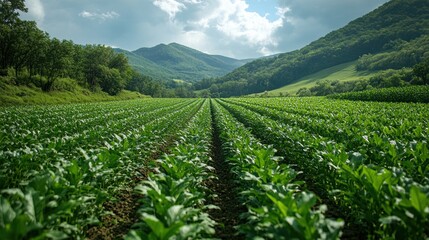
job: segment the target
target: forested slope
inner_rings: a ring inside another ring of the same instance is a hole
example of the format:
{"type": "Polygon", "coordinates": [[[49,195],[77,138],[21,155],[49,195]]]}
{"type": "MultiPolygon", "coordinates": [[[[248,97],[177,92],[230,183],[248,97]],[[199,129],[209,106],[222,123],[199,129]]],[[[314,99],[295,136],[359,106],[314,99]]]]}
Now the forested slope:
{"type": "Polygon", "coordinates": [[[370,13],[351,22],[343,28],[332,32],[299,50],[282,54],[272,58],[259,59],[249,63],[227,75],[214,81],[220,96],[227,96],[258,92],[277,88],[292,83],[302,77],[336,65],[356,60],[363,56],[360,62],[361,69],[376,69],[399,68],[417,63],[428,57],[426,44],[429,31],[429,5],[426,0],[392,0],[370,13]],[[240,91],[235,90],[240,87],[240,91]]]}

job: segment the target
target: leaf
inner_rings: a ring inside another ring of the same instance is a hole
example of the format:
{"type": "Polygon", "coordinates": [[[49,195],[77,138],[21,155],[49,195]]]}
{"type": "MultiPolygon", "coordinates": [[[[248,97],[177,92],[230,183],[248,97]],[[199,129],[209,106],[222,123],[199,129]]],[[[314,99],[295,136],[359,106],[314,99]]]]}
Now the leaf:
{"type": "Polygon", "coordinates": [[[158,238],[163,239],[166,233],[166,230],[164,225],[156,216],[145,213],[142,213],[144,222],[148,225],[158,238]]]}
{"type": "Polygon", "coordinates": [[[410,201],[412,206],[420,213],[424,216],[425,215],[425,209],[429,207],[429,200],[427,196],[422,192],[420,190],[417,186],[412,186],[410,192],[410,201]]]}
{"type": "Polygon", "coordinates": [[[10,237],[4,239],[26,239],[25,236],[30,232],[37,229],[41,229],[42,228],[41,224],[39,224],[32,222],[28,215],[20,214],[22,215],[17,215],[13,220],[13,221],[9,226],[9,228],[4,229],[0,228],[0,236],[4,236],[3,234],[10,237]],[[6,231],[2,233],[3,230],[7,230],[6,231]]]}
{"type": "Polygon", "coordinates": [[[399,217],[395,216],[387,216],[389,217],[380,218],[379,221],[383,224],[391,224],[397,222],[402,222],[402,221],[399,217]]]}
{"type": "Polygon", "coordinates": [[[288,207],[271,195],[267,193],[266,195],[269,197],[282,213],[282,214],[285,218],[287,215],[288,207]]]}
{"type": "Polygon", "coordinates": [[[166,231],[165,235],[164,236],[165,239],[170,239],[170,237],[179,235],[179,231],[181,236],[182,234],[182,228],[183,228],[189,225],[185,225],[184,222],[180,221],[179,221],[177,222],[176,222],[170,226],[169,227],[166,231]]]}
{"type": "Polygon", "coordinates": [[[354,167],[356,168],[363,164],[364,158],[362,154],[358,152],[353,152],[350,158],[350,160],[354,167]]]}
{"type": "Polygon", "coordinates": [[[299,223],[295,217],[286,217],[286,221],[292,228],[295,232],[296,233],[292,235],[295,235],[300,236],[303,240],[304,238],[304,236],[303,236],[305,233],[301,227],[299,223]]]}
{"type": "Polygon", "coordinates": [[[302,197],[300,203],[300,207],[302,210],[303,206],[305,210],[303,211],[310,211],[312,207],[316,204],[317,200],[316,196],[314,194],[306,192],[302,192],[301,195],[302,197]]]}
{"type": "Polygon", "coordinates": [[[199,227],[198,224],[187,224],[189,225],[185,225],[180,228],[180,236],[184,239],[192,239],[192,237],[197,235],[199,227]]]}
{"type": "Polygon", "coordinates": [[[27,213],[33,222],[37,222],[36,215],[35,206],[34,204],[32,190],[25,195],[26,205],[26,207],[27,213]]]}
{"type": "Polygon", "coordinates": [[[17,195],[21,198],[24,198],[24,194],[21,189],[15,188],[11,188],[13,189],[6,189],[1,191],[2,193],[6,193],[12,195],[17,195]]]}
{"type": "Polygon", "coordinates": [[[183,205],[175,205],[171,207],[170,207],[167,212],[168,220],[168,224],[172,225],[175,222],[179,220],[182,214],[183,205]]]}
{"type": "Polygon", "coordinates": [[[11,223],[16,216],[16,214],[14,210],[12,209],[10,204],[8,200],[0,196],[0,227],[5,227],[5,225],[11,223]]]}
{"type": "Polygon", "coordinates": [[[383,172],[378,172],[370,168],[365,166],[363,169],[363,173],[366,175],[368,182],[370,182],[376,193],[379,193],[380,189],[384,182],[392,177],[392,173],[386,169],[383,169],[383,172]]]}
{"type": "Polygon", "coordinates": [[[130,230],[126,236],[123,238],[126,240],[142,240],[142,239],[139,235],[137,231],[133,230],[130,230]]]}
{"type": "Polygon", "coordinates": [[[90,158],[85,150],[80,147],[77,148],[77,149],[84,157],[84,159],[88,161],[89,159],[90,161],[90,158]]]}
{"type": "Polygon", "coordinates": [[[80,174],[81,170],[77,161],[75,159],[71,161],[71,165],[70,166],[66,168],[70,174],[70,178],[72,179],[69,179],[72,184],[77,185],[79,182],[82,176],[82,174],[80,174]]]}
{"type": "Polygon", "coordinates": [[[63,232],[54,230],[50,230],[46,235],[46,237],[50,239],[57,240],[68,239],[69,237],[68,235],[63,232]]]}

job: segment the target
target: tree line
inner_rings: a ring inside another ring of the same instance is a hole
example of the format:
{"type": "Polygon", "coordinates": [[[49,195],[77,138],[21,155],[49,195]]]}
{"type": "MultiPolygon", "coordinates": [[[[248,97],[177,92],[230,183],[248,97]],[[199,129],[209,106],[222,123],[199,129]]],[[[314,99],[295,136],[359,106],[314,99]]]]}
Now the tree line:
{"type": "Polygon", "coordinates": [[[23,0],[0,0],[0,76],[13,76],[15,84],[31,84],[45,91],[51,91],[56,80],[60,78],[70,78],[74,80],[80,85],[93,91],[101,90],[111,95],[115,95],[124,89],[133,90],[148,95],[159,97],[171,96],[175,93],[168,92],[165,85],[135,71],[131,68],[125,55],[116,53],[112,48],[102,45],[78,45],[69,40],[62,40],[50,37],[49,34],[39,29],[34,21],[20,20],[19,13],[28,11],[23,0]]]}
{"type": "Polygon", "coordinates": [[[360,92],[366,90],[389,88],[406,87],[413,85],[429,85],[429,59],[427,59],[417,64],[411,69],[405,68],[398,70],[390,69],[378,72],[379,73],[367,80],[344,81],[334,80],[323,80],[316,82],[316,85],[310,88],[302,88],[298,90],[297,95],[302,97],[309,96],[323,96],[341,93],[352,92],[360,92]]]}

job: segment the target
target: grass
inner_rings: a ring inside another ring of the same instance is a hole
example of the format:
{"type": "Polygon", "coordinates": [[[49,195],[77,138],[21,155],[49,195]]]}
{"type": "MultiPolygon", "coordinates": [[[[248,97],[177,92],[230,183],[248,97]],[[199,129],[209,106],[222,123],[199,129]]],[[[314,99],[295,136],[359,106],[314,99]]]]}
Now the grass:
{"type": "Polygon", "coordinates": [[[43,92],[40,88],[22,85],[18,86],[10,83],[8,78],[0,77],[0,106],[19,105],[49,104],[56,104],[75,103],[86,102],[109,101],[124,100],[149,97],[139,93],[125,90],[121,91],[117,96],[111,96],[106,93],[101,91],[97,92],[92,92],[77,85],[72,88],[74,89],[64,90],[57,90],[49,92],[43,92]]]}
{"type": "Polygon", "coordinates": [[[181,86],[189,86],[193,85],[191,83],[181,79],[173,79],[173,81],[176,85],[181,86]]]}
{"type": "Polygon", "coordinates": [[[310,88],[316,85],[316,82],[320,80],[330,80],[349,81],[353,81],[363,79],[368,79],[376,74],[378,72],[356,71],[355,66],[358,61],[354,61],[335,66],[330,68],[325,69],[316,73],[306,76],[298,80],[294,83],[287,85],[277,89],[273,90],[267,92],[268,96],[280,96],[281,92],[284,95],[295,95],[298,90],[302,88],[310,88]]]}

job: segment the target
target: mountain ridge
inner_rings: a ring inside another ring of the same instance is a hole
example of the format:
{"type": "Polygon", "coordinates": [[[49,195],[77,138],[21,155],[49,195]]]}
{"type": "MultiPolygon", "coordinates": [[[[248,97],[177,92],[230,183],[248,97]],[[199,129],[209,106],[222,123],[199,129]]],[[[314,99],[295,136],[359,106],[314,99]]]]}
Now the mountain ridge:
{"type": "Polygon", "coordinates": [[[247,59],[241,60],[219,55],[211,55],[174,42],[169,44],[159,44],[153,47],[143,47],[133,51],[124,50],[119,48],[115,50],[126,55],[132,67],[143,74],[159,80],[170,80],[179,79],[188,82],[195,82],[205,78],[219,77],[224,75],[238,67],[239,67],[251,60],[247,59]]]}

